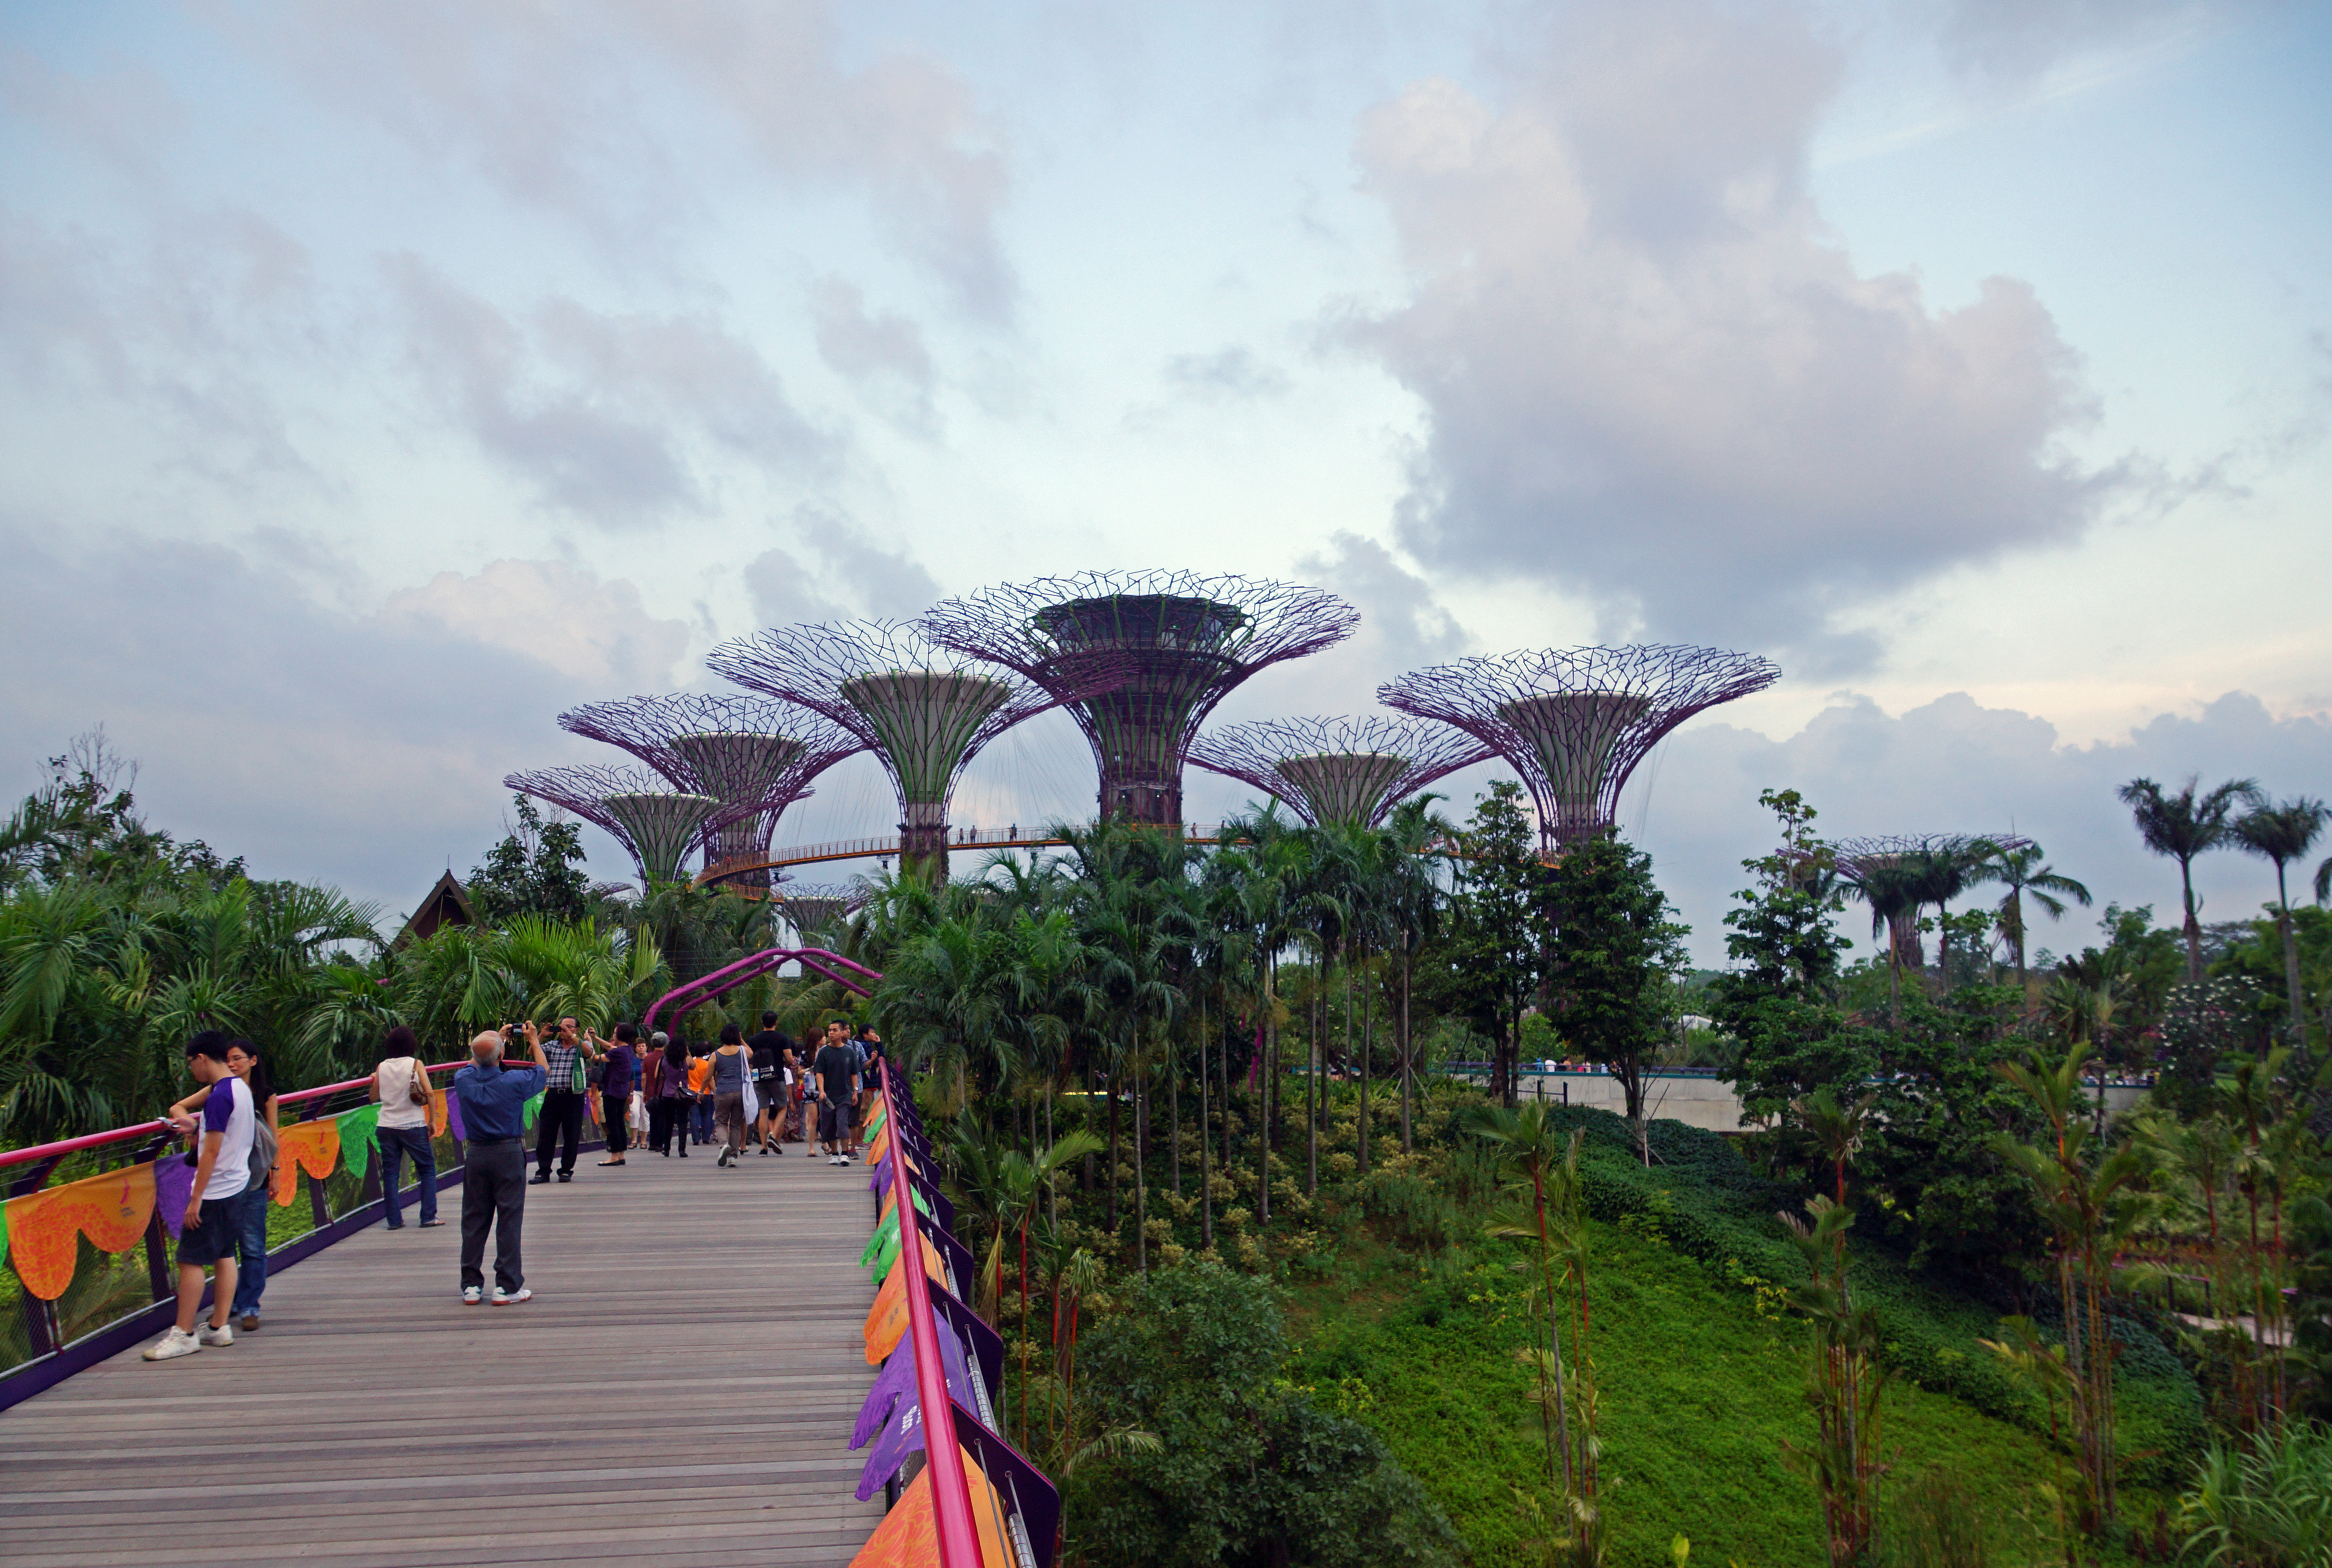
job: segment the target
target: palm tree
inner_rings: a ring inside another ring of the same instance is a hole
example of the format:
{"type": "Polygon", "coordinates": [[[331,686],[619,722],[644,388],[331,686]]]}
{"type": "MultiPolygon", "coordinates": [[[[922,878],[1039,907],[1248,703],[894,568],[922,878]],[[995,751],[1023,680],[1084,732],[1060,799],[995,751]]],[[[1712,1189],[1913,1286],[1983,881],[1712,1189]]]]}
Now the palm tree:
{"type": "Polygon", "coordinates": [[[1907,858],[1921,904],[1933,904],[1937,910],[1939,935],[1937,980],[1939,994],[1950,990],[1949,954],[1951,931],[1948,904],[1974,885],[1993,879],[1992,862],[2002,847],[1988,838],[1954,838],[1941,840],[1907,858]]]}
{"type": "MultiPolygon", "coordinates": [[[[2277,806],[2260,804],[2234,822],[2233,832],[2244,848],[2274,863],[2278,884],[2277,920],[2284,951],[2285,967],[2294,1046],[2304,1042],[2305,1022],[2299,951],[2286,884],[2287,865],[2302,857],[2320,835],[2331,812],[2322,800],[2301,797],[2277,806]]],[[[2324,871],[2318,871],[2319,886],[2325,879],[2324,871]]]]}
{"type": "Polygon", "coordinates": [[[1838,882],[1841,889],[1865,904],[1871,912],[1873,942],[1886,932],[1891,1023],[1900,1025],[1900,977],[1902,952],[1907,942],[1916,942],[1916,933],[1905,931],[1925,900],[1917,866],[1907,863],[1909,856],[1888,855],[1863,856],[1838,866],[1838,882]]]}
{"type": "Polygon", "coordinates": [[[1391,855],[1384,898],[1391,935],[1401,959],[1401,1011],[1400,1035],[1401,1146],[1404,1155],[1411,1152],[1415,1065],[1410,1009],[1414,958],[1438,931],[1445,900],[1426,853],[1432,843],[1455,837],[1456,827],[1429,808],[1441,796],[1425,792],[1393,808],[1385,828],[1391,855]]]}
{"type": "Polygon", "coordinates": [[[2014,952],[2020,996],[2027,984],[2026,924],[2022,902],[2029,895],[2053,920],[2063,917],[2069,899],[2086,908],[2093,904],[2093,896],[2082,883],[2058,873],[2046,863],[2045,852],[2037,844],[2000,850],[1991,862],[1991,879],[2008,889],[2000,904],[1999,927],[2014,952]]]}
{"type": "Polygon", "coordinates": [[[2167,795],[2152,779],[2135,779],[2117,791],[2118,798],[2132,808],[2136,827],[2148,850],[2177,860],[2181,870],[2184,937],[2188,951],[2187,982],[2198,983],[2202,978],[2201,930],[2192,887],[2191,866],[2195,856],[2225,844],[2232,831],[2231,816],[2237,805],[2257,802],[2260,792],[2255,780],[2237,779],[2201,792],[2198,777],[2191,777],[2180,790],[2167,795]]]}

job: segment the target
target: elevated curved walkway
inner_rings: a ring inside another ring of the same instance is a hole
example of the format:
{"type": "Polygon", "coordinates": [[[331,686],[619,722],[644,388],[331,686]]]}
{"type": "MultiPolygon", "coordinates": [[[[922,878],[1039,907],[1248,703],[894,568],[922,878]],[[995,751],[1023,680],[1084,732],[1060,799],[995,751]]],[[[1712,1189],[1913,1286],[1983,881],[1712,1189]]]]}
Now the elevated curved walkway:
{"type": "Polygon", "coordinates": [[[621,1170],[584,1163],[572,1184],[530,1188],[523,1236],[530,1304],[466,1306],[458,1298],[459,1185],[444,1190],[442,1229],[366,1228],[269,1281],[263,1330],[228,1347],[157,1365],[126,1351],[0,1414],[0,1564],[62,1568],[114,1564],[330,1564],[358,1568],[494,1563],[657,1564],[657,1568],[847,1563],[883,1517],[883,1503],[852,1496],[865,1457],[847,1448],[871,1377],[861,1338],[871,1287],[856,1262],[874,1222],[864,1167],[835,1168],[791,1151],[722,1171],[705,1148],[683,1161],[633,1152],[621,1170]]]}
{"type": "MultiPolygon", "coordinates": [[[[775,849],[769,855],[720,862],[707,866],[693,878],[692,885],[702,886],[755,873],[778,872],[798,865],[842,860],[898,857],[902,836],[894,834],[794,846],[775,849]]],[[[951,829],[947,847],[950,853],[1063,846],[1066,841],[1033,828],[1024,831],[1016,825],[1004,829],[951,829]]],[[[1189,823],[1181,827],[1187,842],[1211,845],[1219,841],[1220,823],[1189,823]]]]}

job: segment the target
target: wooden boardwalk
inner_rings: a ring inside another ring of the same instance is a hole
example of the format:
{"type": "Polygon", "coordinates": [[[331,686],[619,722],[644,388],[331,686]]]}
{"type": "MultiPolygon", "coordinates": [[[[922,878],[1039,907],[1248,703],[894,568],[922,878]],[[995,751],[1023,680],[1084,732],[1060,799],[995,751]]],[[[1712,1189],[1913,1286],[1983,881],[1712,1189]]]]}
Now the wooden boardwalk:
{"type": "Polygon", "coordinates": [[[722,1171],[704,1149],[683,1161],[633,1152],[626,1168],[603,1171],[588,1153],[572,1184],[530,1188],[524,1234],[529,1304],[501,1308],[458,1300],[458,1187],[444,1194],[444,1229],[366,1229],[269,1282],[263,1332],[173,1362],[148,1365],[130,1351],[0,1415],[0,1564],[26,1565],[328,1563],[345,1568],[554,1563],[704,1565],[846,1564],[882,1516],[852,1495],[862,1464],[846,1441],[871,1377],[859,1336],[872,1289],[855,1262],[874,1219],[864,1166],[837,1171],[797,1146],[722,1171]]]}

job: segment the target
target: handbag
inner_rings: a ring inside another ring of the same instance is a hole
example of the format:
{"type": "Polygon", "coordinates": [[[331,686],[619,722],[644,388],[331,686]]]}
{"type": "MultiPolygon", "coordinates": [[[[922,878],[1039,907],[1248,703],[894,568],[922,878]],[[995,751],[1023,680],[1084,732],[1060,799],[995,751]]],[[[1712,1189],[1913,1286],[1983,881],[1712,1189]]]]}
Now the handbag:
{"type": "Polygon", "coordinates": [[[408,1095],[413,1105],[425,1110],[434,1107],[435,1094],[425,1069],[416,1056],[412,1081],[408,1088],[408,1095]]]}
{"type": "Polygon", "coordinates": [[[742,1120],[749,1123],[756,1120],[759,1114],[759,1097],[755,1090],[752,1079],[749,1076],[742,1079],[741,1084],[742,1103],[741,1107],[742,1120]]]}

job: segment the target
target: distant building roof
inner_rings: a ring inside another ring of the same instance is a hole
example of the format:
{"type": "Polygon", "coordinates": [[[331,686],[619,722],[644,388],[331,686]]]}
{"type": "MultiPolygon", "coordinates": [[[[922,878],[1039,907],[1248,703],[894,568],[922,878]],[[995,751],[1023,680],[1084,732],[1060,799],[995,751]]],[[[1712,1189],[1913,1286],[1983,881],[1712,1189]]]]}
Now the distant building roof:
{"type": "Polygon", "coordinates": [[[470,925],[477,923],[464,887],[448,869],[412,914],[391,945],[401,948],[407,941],[429,938],[445,925],[470,925]]]}

